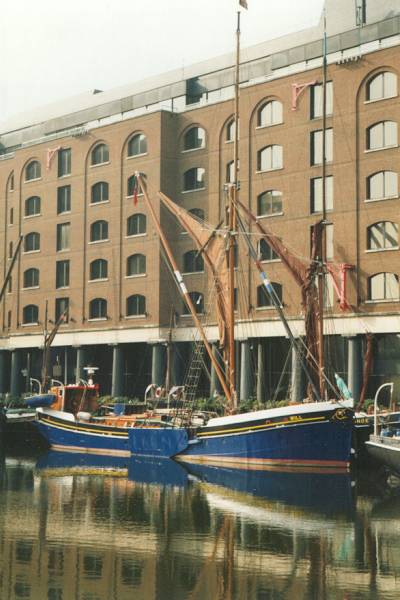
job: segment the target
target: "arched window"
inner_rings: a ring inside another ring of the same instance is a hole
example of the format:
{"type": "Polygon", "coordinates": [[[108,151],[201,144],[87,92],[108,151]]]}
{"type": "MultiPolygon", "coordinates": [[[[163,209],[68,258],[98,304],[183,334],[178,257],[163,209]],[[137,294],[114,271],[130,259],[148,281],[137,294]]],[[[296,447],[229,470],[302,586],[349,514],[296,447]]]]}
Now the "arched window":
{"type": "Polygon", "coordinates": [[[398,173],[391,171],[382,171],[372,175],[367,178],[367,200],[378,200],[386,198],[397,197],[398,195],[398,173]]]}
{"type": "Polygon", "coordinates": [[[109,200],[109,186],[107,182],[101,181],[93,185],[91,191],[91,203],[95,203],[104,202],[109,200]]]}
{"type": "Polygon", "coordinates": [[[183,146],[184,150],[193,150],[203,148],[205,147],[205,130],[198,126],[191,127],[185,134],[183,146]]]}
{"type": "Polygon", "coordinates": [[[267,216],[282,213],[282,192],[275,190],[269,190],[259,195],[257,199],[257,216],[267,216]]]}
{"type": "Polygon", "coordinates": [[[235,164],[233,159],[232,161],[228,162],[226,166],[226,183],[234,183],[235,179],[235,164]]]}
{"type": "MultiPolygon", "coordinates": [[[[127,196],[129,197],[134,195],[135,191],[135,185],[136,179],[135,175],[133,175],[128,178],[127,183],[127,196]]],[[[140,186],[137,194],[138,196],[142,195],[142,192],[140,186]]],[[[142,173],[143,178],[145,179],[146,175],[142,173]]]]}
{"type": "Polygon", "coordinates": [[[399,285],[398,276],[392,273],[384,272],[371,276],[368,281],[368,299],[374,301],[395,300],[399,300],[399,285]]]}
{"type": "Polygon", "coordinates": [[[10,192],[14,191],[14,173],[12,172],[9,178],[8,183],[8,189],[10,192]]]}
{"type": "Polygon", "coordinates": [[[38,306],[36,305],[31,304],[26,306],[23,309],[23,323],[26,324],[37,324],[38,322],[38,313],[39,315],[38,306]]]}
{"type": "MultiPolygon", "coordinates": [[[[257,286],[257,307],[272,307],[275,305],[266,289],[264,285],[257,286]]],[[[282,304],[282,285],[275,282],[270,282],[273,288],[278,301],[282,304]]]]}
{"type": "Polygon", "coordinates": [[[26,270],[25,269],[23,276],[23,287],[26,288],[38,287],[39,285],[39,270],[36,268],[31,268],[26,270]]]}
{"type": "MultiPolygon", "coordinates": [[[[234,118],[228,122],[228,123],[226,127],[226,142],[233,142],[235,138],[236,122],[234,118]]],[[[239,135],[240,133],[240,124],[239,126],[239,135]]]]}
{"type": "Polygon", "coordinates": [[[197,250],[193,250],[186,252],[183,256],[183,273],[189,273],[204,272],[204,261],[202,255],[197,252],[197,250]]]}
{"type": "Polygon", "coordinates": [[[131,236],[142,235],[146,233],[146,215],[138,213],[128,217],[127,222],[127,236],[131,236]]]}
{"type": "Polygon", "coordinates": [[[203,209],[199,208],[193,208],[188,211],[192,216],[201,221],[204,221],[205,217],[205,214],[203,209]]]}
{"type": "Polygon", "coordinates": [[[146,256],[142,254],[133,254],[127,258],[127,269],[126,273],[128,277],[131,276],[136,276],[141,275],[146,273],[146,256]]]}
{"type": "Polygon", "coordinates": [[[385,221],[372,224],[368,229],[368,250],[380,250],[394,248],[398,248],[398,225],[390,221],[385,221]]]}
{"type": "Polygon", "coordinates": [[[107,301],[102,298],[96,298],[90,301],[89,308],[89,319],[103,319],[107,318],[107,301]]]}
{"type": "Polygon", "coordinates": [[[92,223],[90,230],[90,241],[93,242],[100,241],[104,241],[108,239],[108,221],[100,220],[92,223]]]}
{"type": "Polygon", "coordinates": [[[41,205],[41,201],[40,197],[36,196],[28,197],[25,201],[25,215],[26,217],[31,216],[40,215],[41,205]]]}
{"type": "Polygon", "coordinates": [[[397,77],[393,72],[386,71],[373,76],[368,82],[366,88],[366,97],[367,101],[374,101],[397,96],[397,77]]]}
{"type": "Polygon", "coordinates": [[[103,259],[96,259],[90,263],[90,280],[92,281],[102,279],[107,279],[108,275],[108,264],[107,260],[103,259]]]}
{"type": "Polygon", "coordinates": [[[367,149],[370,150],[397,146],[398,141],[397,128],[397,123],[393,121],[383,121],[370,126],[367,130],[367,149]]]}
{"type": "Polygon", "coordinates": [[[283,167],[283,151],[282,146],[278,145],[270,145],[258,151],[257,158],[257,171],[268,171],[278,169],[283,167]]]}
{"type": "Polygon", "coordinates": [[[128,145],[127,153],[128,157],[136,156],[147,153],[147,139],[144,134],[140,133],[135,135],[129,140],[128,145]]]}
{"type": "Polygon", "coordinates": [[[35,160],[29,163],[26,167],[25,172],[25,181],[31,181],[29,180],[39,179],[41,176],[41,166],[39,162],[35,160]]]}
{"type": "Polygon", "coordinates": [[[188,170],[184,173],[183,178],[183,191],[190,191],[198,189],[203,189],[205,185],[205,169],[196,167],[188,170]]]}
{"type": "Polygon", "coordinates": [[[40,250],[40,234],[36,232],[29,232],[24,238],[24,252],[29,252],[36,251],[40,250]]]}
{"type": "Polygon", "coordinates": [[[109,150],[108,146],[104,143],[99,143],[101,144],[96,145],[91,154],[91,164],[93,165],[97,165],[101,164],[106,163],[109,161],[109,150]]]}
{"type": "MultiPolygon", "coordinates": [[[[202,293],[195,291],[189,293],[189,295],[191,299],[197,314],[203,314],[204,312],[204,298],[202,293]]],[[[190,314],[190,310],[184,302],[183,307],[182,314],[186,315],[190,314]]]]}
{"type": "Polygon", "coordinates": [[[281,102],[276,100],[266,102],[258,111],[257,116],[257,127],[265,127],[274,125],[279,124],[283,122],[283,106],[281,102]]]}
{"type": "Polygon", "coordinates": [[[128,297],[126,303],[126,316],[141,316],[146,314],[146,298],[142,295],[136,294],[128,297]]]}
{"type": "Polygon", "coordinates": [[[279,259],[278,255],[276,253],[268,243],[266,240],[262,239],[263,240],[260,240],[259,248],[259,252],[260,258],[262,261],[270,261],[279,259]]]}

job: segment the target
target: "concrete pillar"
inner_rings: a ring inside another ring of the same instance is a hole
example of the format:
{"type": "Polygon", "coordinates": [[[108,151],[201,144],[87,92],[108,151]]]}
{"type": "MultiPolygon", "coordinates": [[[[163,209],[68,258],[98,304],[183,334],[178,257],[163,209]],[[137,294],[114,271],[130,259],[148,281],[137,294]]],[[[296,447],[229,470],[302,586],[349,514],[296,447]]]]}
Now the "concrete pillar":
{"type": "Polygon", "coordinates": [[[0,352],[0,394],[5,394],[6,392],[7,374],[7,360],[6,351],[2,350],[0,352]]]}
{"type": "Polygon", "coordinates": [[[240,379],[240,400],[243,401],[247,400],[251,397],[252,393],[252,384],[251,361],[251,355],[250,340],[245,340],[241,342],[241,356],[240,379]]]}
{"type": "Polygon", "coordinates": [[[21,351],[14,349],[11,354],[11,371],[10,388],[10,392],[11,396],[16,397],[20,396],[21,390],[22,377],[21,370],[21,351]]]}
{"type": "Polygon", "coordinates": [[[69,356],[68,347],[65,347],[64,350],[64,369],[63,380],[64,384],[68,384],[69,380],[69,356]]]}
{"type": "Polygon", "coordinates": [[[265,400],[265,382],[264,371],[265,367],[264,360],[264,349],[263,340],[259,338],[257,346],[257,389],[256,393],[257,397],[257,402],[262,404],[265,400]]]}
{"type": "Polygon", "coordinates": [[[116,398],[124,396],[124,356],[123,349],[121,345],[118,344],[113,346],[113,352],[112,375],[112,388],[111,393],[112,397],[116,398]]]}
{"type": "Polygon", "coordinates": [[[297,403],[303,402],[304,397],[304,374],[298,349],[294,346],[292,346],[291,355],[291,401],[297,403]]]}
{"type": "Polygon", "coordinates": [[[172,385],[183,385],[185,377],[186,353],[185,344],[183,341],[182,343],[174,343],[173,346],[174,346],[172,356],[172,385]]]}
{"type": "Polygon", "coordinates": [[[361,389],[362,375],[361,337],[359,336],[348,337],[348,370],[347,385],[356,403],[358,402],[361,389]]]}
{"type": "Polygon", "coordinates": [[[26,359],[25,380],[25,392],[29,393],[31,390],[30,382],[32,367],[32,353],[29,349],[26,354],[26,359]]]}
{"type": "Polygon", "coordinates": [[[80,346],[81,347],[77,347],[76,362],[76,369],[75,378],[77,384],[81,378],[85,380],[87,376],[85,371],[83,369],[85,365],[86,357],[86,350],[84,347],[80,346]]]}
{"type": "MultiPolygon", "coordinates": [[[[216,373],[216,370],[211,362],[211,368],[210,391],[210,399],[217,395],[221,394],[221,385],[216,373]]],[[[219,364],[221,364],[220,356],[218,348],[218,344],[214,343],[212,346],[213,355],[219,364]]]]}
{"type": "Polygon", "coordinates": [[[152,382],[158,386],[164,385],[165,373],[165,359],[166,349],[164,345],[160,343],[152,345],[152,382]]]}

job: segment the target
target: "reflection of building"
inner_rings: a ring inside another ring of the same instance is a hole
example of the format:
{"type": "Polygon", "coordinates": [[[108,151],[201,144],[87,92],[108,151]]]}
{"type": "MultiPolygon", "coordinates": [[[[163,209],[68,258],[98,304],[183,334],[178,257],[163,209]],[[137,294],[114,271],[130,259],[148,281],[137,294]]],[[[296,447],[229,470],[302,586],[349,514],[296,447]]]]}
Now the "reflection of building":
{"type": "MultiPolygon", "coordinates": [[[[131,176],[136,169],[146,173],[152,198],[160,188],[198,216],[216,225],[224,212],[224,183],[232,177],[233,138],[232,57],[224,57],[187,69],[184,79],[180,71],[115,91],[99,92],[10,121],[1,128],[0,207],[4,222],[0,242],[3,264],[7,264],[21,233],[25,235],[24,246],[6,296],[1,315],[0,391],[19,392],[21,367],[36,375],[46,299],[52,321],[69,305],[69,322],[61,327],[52,357],[69,381],[89,360],[101,367],[103,390],[118,395],[140,393],[151,378],[160,384],[165,363],[165,345],[173,305],[178,320],[174,336],[177,347],[175,380],[179,380],[193,328],[161,257],[160,246],[140,195],[135,203],[131,176]],[[10,366],[11,378],[5,376],[10,366]]],[[[355,396],[360,386],[361,335],[368,331],[380,333],[377,373],[397,374],[400,341],[391,334],[399,332],[398,229],[398,78],[399,38],[398,3],[394,0],[369,0],[358,4],[344,0],[327,0],[328,44],[327,128],[326,145],[327,170],[326,203],[328,211],[327,256],[357,269],[347,272],[347,299],[353,308],[343,319],[336,300],[329,328],[338,358],[337,369],[346,372],[355,396]]],[[[242,199],[248,201],[253,211],[301,256],[310,256],[310,226],[321,216],[322,198],[321,26],[253,47],[243,53],[240,140],[240,174],[242,199]]],[[[288,348],[274,310],[259,292],[255,272],[249,268],[247,254],[240,253],[240,268],[251,291],[238,294],[242,366],[247,369],[259,342],[260,374],[271,389],[283,367],[282,358],[288,348]]],[[[188,239],[162,211],[161,220],[171,239],[187,284],[200,310],[211,314],[201,263],[188,239]]],[[[269,247],[263,244],[259,251],[298,333],[302,332],[299,290],[269,247]]],[[[252,395],[250,378],[242,377],[242,397],[252,395]]]]}

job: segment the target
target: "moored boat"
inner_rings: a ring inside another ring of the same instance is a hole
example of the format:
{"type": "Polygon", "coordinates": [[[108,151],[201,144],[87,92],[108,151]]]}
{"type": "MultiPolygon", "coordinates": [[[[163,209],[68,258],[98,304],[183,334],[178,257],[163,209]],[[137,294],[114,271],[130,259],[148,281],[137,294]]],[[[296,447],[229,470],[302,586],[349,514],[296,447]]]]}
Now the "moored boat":
{"type": "MultiPolygon", "coordinates": [[[[393,383],[385,383],[379,387],[375,395],[374,408],[374,432],[370,436],[366,444],[368,452],[372,457],[391,471],[393,471],[400,477],[400,421],[398,412],[380,412],[378,402],[379,394],[384,387],[389,387],[391,396],[393,393],[393,383]]],[[[391,400],[390,405],[393,405],[391,400]]]]}

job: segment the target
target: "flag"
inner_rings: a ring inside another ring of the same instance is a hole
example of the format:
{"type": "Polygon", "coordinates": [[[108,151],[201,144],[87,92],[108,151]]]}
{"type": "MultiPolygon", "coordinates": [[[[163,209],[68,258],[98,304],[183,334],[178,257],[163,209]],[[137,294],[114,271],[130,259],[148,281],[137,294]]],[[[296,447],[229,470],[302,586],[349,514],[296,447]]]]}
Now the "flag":
{"type": "Polygon", "coordinates": [[[239,0],[239,3],[243,8],[248,9],[248,7],[247,0],[239,0]]]}
{"type": "Polygon", "coordinates": [[[138,201],[139,185],[138,176],[137,178],[136,173],[133,177],[132,193],[133,197],[133,202],[134,206],[136,206],[138,201]]]}

